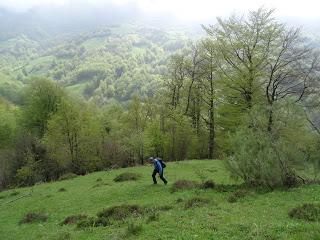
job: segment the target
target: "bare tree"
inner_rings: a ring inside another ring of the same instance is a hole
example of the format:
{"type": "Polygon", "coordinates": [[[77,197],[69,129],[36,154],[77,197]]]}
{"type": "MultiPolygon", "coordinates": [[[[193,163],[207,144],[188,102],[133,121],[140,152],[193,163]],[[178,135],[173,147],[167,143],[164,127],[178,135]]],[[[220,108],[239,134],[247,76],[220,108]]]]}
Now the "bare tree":
{"type": "Polygon", "coordinates": [[[204,28],[208,34],[216,43],[217,52],[216,53],[220,70],[225,79],[225,85],[232,90],[240,94],[242,100],[248,108],[251,108],[254,94],[260,87],[263,70],[265,68],[272,44],[281,30],[282,25],[278,24],[272,17],[273,10],[265,10],[262,8],[256,11],[251,12],[247,18],[243,17],[239,18],[233,16],[226,20],[218,19],[218,25],[210,25],[204,28]]]}
{"type": "Polygon", "coordinates": [[[319,71],[319,54],[315,52],[312,48],[305,45],[301,36],[300,29],[291,29],[287,30],[285,28],[273,44],[266,68],[265,95],[266,93],[267,102],[269,106],[268,111],[268,131],[272,131],[273,119],[273,106],[276,101],[290,97],[296,102],[300,101],[314,90],[313,85],[317,78],[319,71]]]}

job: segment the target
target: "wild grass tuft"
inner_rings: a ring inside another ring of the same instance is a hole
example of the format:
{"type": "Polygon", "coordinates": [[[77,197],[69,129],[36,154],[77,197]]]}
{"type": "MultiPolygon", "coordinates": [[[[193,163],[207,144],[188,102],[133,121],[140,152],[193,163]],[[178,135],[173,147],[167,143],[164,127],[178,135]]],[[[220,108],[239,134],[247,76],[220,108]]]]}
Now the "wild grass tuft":
{"type": "Polygon", "coordinates": [[[29,212],[31,213],[27,213],[22,219],[19,223],[21,224],[36,223],[43,222],[47,221],[48,217],[47,215],[41,212],[29,212]]]}
{"type": "Polygon", "coordinates": [[[61,222],[60,225],[69,225],[74,224],[80,221],[89,218],[85,215],[83,214],[80,214],[76,215],[72,215],[65,218],[64,221],[61,222]]]}
{"type": "Polygon", "coordinates": [[[186,209],[190,208],[199,207],[207,205],[210,201],[209,199],[200,197],[195,197],[193,198],[192,198],[186,201],[185,206],[186,209]]]}
{"type": "Polygon", "coordinates": [[[300,206],[298,206],[289,211],[289,213],[288,213],[290,217],[307,221],[320,221],[320,204],[315,204],[307,203],[300,206]]]}
{"type": "Polygon", "coordinates": [[[119,175],[115,178],[114,179],[115,182],[132,181],[138,180],[138,179],[142,176],[136,173],[124,172],[126,173],[123,173],[119,175]]]}
{"type": "Polygon", "coordinates": [[[176,192],[182,190],[189,190],[195,188],[197,185],[197,183],[193,181],[187,180],[177,180],[177,181],[173,183],[171,190],[172,192],[176,192]]]}
{"type": "Polygon", "coordinates": [[[244,189],[240,189],[235,191],[231,194],[230,194],[227,200],[228,200],[228,202],[232,203],[236,202],[240,199],[251,194],[250,192],[244,189]]]}

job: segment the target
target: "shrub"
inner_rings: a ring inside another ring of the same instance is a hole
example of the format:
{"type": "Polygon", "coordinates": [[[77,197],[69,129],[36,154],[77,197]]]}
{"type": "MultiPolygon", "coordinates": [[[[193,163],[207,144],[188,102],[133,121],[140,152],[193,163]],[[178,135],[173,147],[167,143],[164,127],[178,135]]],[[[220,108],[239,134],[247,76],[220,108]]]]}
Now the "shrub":
{"type": "Polygon", "coordinates": [[[34,168],[29,166],[24,166],[19,169],[18,169],[15,177],[16,179],[17,184],[21,186],[29,186],[33,185],[37,182],[41,180],[41,178],[40,174],[36,172],[34,168]]]}
{"type": "Polygon", "coordinates": [[[279,134],[275,133],[267,131],[262,121],[266,117],[258,115],[264,112],[260,109],[257,113],[253,112],[250,114],[250,122],[245,126],[241,128],[230,138],[231,142],[231,150],[233,154],[226,163],[233,177],[242,179],[246,185],[267,187],[272,189],[276,187],[292,187],[299,184],[299,179],[295,170],[296,166],[301,166],[305,163],[306,155],[308,151],[308,137],[303,135],[309,135],[304,131],[304,127],[291,126],[288,124],[297,124],[291,118],[285,117],[284,122],[277,130],[279,134]],[[282,135],[281,132],[286,132],[282,135]],[[251,127],[247,128],[249,124],[251,127]]]}
{"type": "Polygon", "coordinates": [[[215,188],[215,184],[212,180],[208,180],[206,181],[201,184],[201,188],[204,189],[214,189],[215,188]]]}
{"type": "Polygon", "coordinates": [[[77,228],[81,228],[79,229],[90,227],[94,227],[107,226],[111,224],[111,220],[114,220],[119,221],[124,220],[129,217],[134,217],[139,216],[143,214],[145,209],[137,205],[120,205],[118,206],[114,206],[103,210],[97,214],[97,217],[86,218],[78,221],[77,226],[77,228]]]}
{"type": "Polygon", "coordinates": [[[80,221],[81,220],[87,219],[87,216],[82,214],[77,214],[79,215],[73,215],[69,216],[62,221],[60,225],[67,225],[74,224],[80,221]]]}
{"type": "Polygon", "coordinates": [[[177,180],[179,181],[174,182],[172,187],[171,190],[173,192],[175,192],[181,190],[188,190],[196,187],[197,185],[197,183],[193,181],[187,180],[177,180]]]}
{"type": "Polygon", "coordinates": [[[20,222],[20,224],[33,223],[39,222],[43,222],[47,221],[48,217],[47,215],[41,212],[29,212],[31,213],[27,213],[20,222]]]}
{"type": "Polygon", "coordinates": [[[131,216],[135,216],[142,215],[144,210],[143,208],[137,205],[118,205],[120,206],[115,206],[105,209],[97,214],[98,218],[104,218],[118,220],[123,220],[128,217],[131,216]]]}
{"type": "Polygon", "coordinates": [[[61,188],[57,191],[59,192],[63,192],[68,191],[64,188],[61,188]]]}
{"type": "Polygon", "coordinates": [[[66,173],[64,174],[59,177],[59,180],[65,180],[72,179],[78,176],[79,175],[77,175],[73,173],[66,173]]]}
{"type": "Polygon", "coordinates": [[[139,174],[135,173],[134,173],[127,172],[123,173],[119,175],[115,178],[114,179],[115,182],[132,181],[138,180],[141,176],[139,174]]]}
{"type": "Polygon", "coordinates": [[[100,178],[96,179],[96,182],[101,182],[102,180],[103,179],[100,178]]]}
{"type": "Polygon", "coordinates": [[[137,236],[138,235],[142,232],[143,229],[142,224],[137,224],[133,222],[130,222],[127,227],[126,235],[128,236],[133,235],[137,236]]]}
{"type": "Polygon", "coordinates": [[[192,198],[186,201],[185,206],[186,210],[188,208],[198,207],[203,206],[209,203],[210,202],[209,199],[199,197],[196,197],[192,198]]]}
{"type": "Polygon", "coordinates": [[[233,203],[237,201],[239,199],[243,198],[251,193],[249,192],[248,191],[244,189],[239,189],[241,190],[238,190],[234,192],[230,195],[229,196],[227,200],[229,201],[227,202],[233,203]]]}
{"type": "Polygon", "coordinates": [[[89,227],[93,227],[94,225],[94,218],[91,217],[91,218],[81,220],[77,222],[77,228],[80,229],[84,229],[89,227]]]}
{"type": "Polygon", "coordinates": [[[290,211],[289,212],[289,216],[292,218],[300,219],[308,221],[320,221],[320,204],[312,204],[308,203],[294,208],[290,211]]]}

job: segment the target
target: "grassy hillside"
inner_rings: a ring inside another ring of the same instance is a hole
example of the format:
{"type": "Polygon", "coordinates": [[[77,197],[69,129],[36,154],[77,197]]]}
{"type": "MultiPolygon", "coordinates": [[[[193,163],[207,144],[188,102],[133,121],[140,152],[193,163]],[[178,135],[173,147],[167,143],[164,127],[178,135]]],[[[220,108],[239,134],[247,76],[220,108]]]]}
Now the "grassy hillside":
{"type": "Polygon", "coordinates": [[[185,31],[173,31],[127,24],[108,26],[101,28],[95,28],[90,31],[85,30],[81,33],[67,33],[49,37],[44,37],[40,40],[31,38],[23,34],[4,40],[0,40],[0,95],[14,102],[11,92],[7,93],[14,85],[18,88],[22,85],[29,82],[30,78],[37,76],[47,77],[56,81],[73,92],[87,99],[93,99],[100,103],[106,103],[115,99],[121,102],[129,100],[135,93],[144,96],[148,96],[154,93],[158,86],[162,76],[165,72],[168,57],[172,54],[183,49],[191,38],[185,31]],[[10,87],[1,83],[8,79],[11,84],[10,87]]]}
{"type": "Polygon", "coordinates": [[[320,223],[291,219],[288,215],[288,211],[303,203],[319,203],[320,185],[311,185],[284,191],[276,191],[264,193],[247,190],[245,196],[236,195],[235,199],[229,198],[238,187],[230,185],[235,183],[229,178],[222,161],[210,161],[204,160],[169,163],[165,173],[169,181],[167,186],[161,184],[153,185],[151,179],[152,166],[148,166],[94,173],[69,180],[43,184],[30,188],[21,188],[0,193],[0,239],[134,239],[300,239],[320,239],[320,223]],[[64,225],[59,225],[66,217],[77,214],[84,214],[88,216],[94,216],[103,209],[122,204],[135,204],[142,208],[154,211],[145,211],[137,216],[133,216],[120,221],[113,221],[105,227],[76,228],[76,224],[64,225]],[[171,191],[173,182],[180,179],[187,179],[200,182],[206,179],[213,179],[216,184],[215,188],[206,190],[198,188],[187,190],[171,191]],[[46,222],[23,224],[18,224],[24,216],[31,212],[41,212],[49,216],[46,222]],[[119,182],[114,182],[113,178],[124,172],[140,173],[141,177],[137,181],[119,182]],[[30,193],[32,194],[15,201],[9,202],[30,193]],[[196,199],[205,200],[199,203],[196,199]]]}

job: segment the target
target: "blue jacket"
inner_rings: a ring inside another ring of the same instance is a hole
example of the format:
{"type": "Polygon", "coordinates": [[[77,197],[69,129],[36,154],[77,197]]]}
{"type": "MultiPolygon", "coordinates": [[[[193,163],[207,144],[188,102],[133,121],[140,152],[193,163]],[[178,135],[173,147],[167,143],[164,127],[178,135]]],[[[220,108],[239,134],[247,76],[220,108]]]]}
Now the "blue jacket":
{"type": "Polygon", "coordinates": [[[163,170],[162,166],[160,162],[161,161],[159,161],[156,159],[155,158],[154,165],[155,169],[158,173],[162,174],[163,170]]]}

